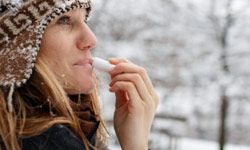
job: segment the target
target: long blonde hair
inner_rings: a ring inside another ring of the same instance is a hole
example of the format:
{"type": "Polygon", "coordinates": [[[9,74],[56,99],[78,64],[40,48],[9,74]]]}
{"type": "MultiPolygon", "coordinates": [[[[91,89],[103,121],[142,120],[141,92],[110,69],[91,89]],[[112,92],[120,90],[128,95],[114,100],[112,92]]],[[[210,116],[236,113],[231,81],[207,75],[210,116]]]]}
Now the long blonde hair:
{"type": "MultiPolygon", "coordinates": [[[[13,102],[14,110],[12,113],[8,111],[7,107],[6,92],[1,87],[0,90],[0,136],[7,150],[19,150],[20,148],[18,144],[17,138],[24,136],[33,136],[38,135],[47,130],[51,127],[56,124],[65,124],[70,126],[75,134],[77,134],[84,144],[87,150],[89,149],[90,144],[87,139],[82,130],[79,122],[76,115],[70,106],[69,101],[67,95],[53,73],[39,57],[36,63],[32,77],[28,81],[27,86],[16,89],[13,96],[13,102]],[[24,94],[23,92],[24,88],[28,95],[32,97],[36,98],[42,103],[50,102],[49,112],[55,111],[57,115],[56,116],[46,113],[39,112],[39,109],[30,108],[24,98],[24,94]]],[[[92,93],[88,95],[92,102],[92,106],[95,113],[100,119],[100,107],[98,102],[97,87],[92,93]]],[[[96,138],[100,141],[105,142],[106,136],[106,130],[105,130],[103,121],[101,118],[101,123],[97,131],[97,136],[96,138]]]]}

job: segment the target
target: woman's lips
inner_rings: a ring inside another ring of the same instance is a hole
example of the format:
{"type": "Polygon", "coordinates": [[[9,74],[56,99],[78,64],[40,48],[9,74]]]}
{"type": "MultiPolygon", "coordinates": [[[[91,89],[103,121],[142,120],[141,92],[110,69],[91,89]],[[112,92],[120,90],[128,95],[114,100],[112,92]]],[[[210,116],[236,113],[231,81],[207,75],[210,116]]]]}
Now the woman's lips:
{"type": "Polygon", "coordinates": [[[79,59],[75,64],[74,62],[74,66],[78,66],[87,67],[91,67],[92,69],[92,65],[93,61],[91,58],[88,58],[84,59],[79,59]]]}

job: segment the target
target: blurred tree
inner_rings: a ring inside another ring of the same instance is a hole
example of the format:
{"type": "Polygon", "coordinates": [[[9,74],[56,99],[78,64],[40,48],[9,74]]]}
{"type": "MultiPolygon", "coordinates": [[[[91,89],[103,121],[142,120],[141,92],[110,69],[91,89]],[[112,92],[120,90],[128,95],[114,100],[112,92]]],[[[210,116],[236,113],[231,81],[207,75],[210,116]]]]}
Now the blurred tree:
{"type": "MultiPolygon", "coordinates": [[[[211,5],[211,14],[210,18],[212,23],[217,31],[216,33],[217,33],[216,37],[220,46],[220,51],[221,49],[220,56],[220,63],[223,77],[225,78],[231,75],[230,74],[230,73],[228,61],[228,44],[229,32],[233,24],[234,20],[232,14],[232,5],[233,1],[231,0],[227,0],[226,3],[225,8],[226,12],[225,13],[226,15],[224,19],[224,24],[221,25],[223,26],[219,26],[219,20],[215,14],[216,4],[217,0],[212,0],[211,5]]],[[[221,82],[220,87],[220,99],[221,103],[220,110],[220,117],[219,134],[218,138],[219,142],[219,150],[224,150],[224,146],[226,141],[227,133],[226,126],[226,122],[228,111],[227,113],[229,102],[229,98],[226,94],[229,85],[228,84],[224,84],[224,82],[221,82]]]]}

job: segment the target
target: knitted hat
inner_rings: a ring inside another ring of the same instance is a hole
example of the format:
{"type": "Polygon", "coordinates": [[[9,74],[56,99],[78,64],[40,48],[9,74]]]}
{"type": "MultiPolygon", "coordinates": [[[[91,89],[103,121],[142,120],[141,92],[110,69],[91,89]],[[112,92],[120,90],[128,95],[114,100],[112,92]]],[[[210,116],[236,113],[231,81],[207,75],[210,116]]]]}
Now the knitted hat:
{"type": "Polygon", "coordinates": [[[40,47],[42,36],[47,25],[56,17],[64,13],[72,10],[78,8],[86,8],[88,12],[90,11],[92,4],[90,0],[1,0],[0,3],[0,87],[9,89],[8,99],[8,103],[10,111],[12,111],[12,97],[15,87],[19,87],[26,83],[26,81],[30,78],[38,52],[40,47]]]}

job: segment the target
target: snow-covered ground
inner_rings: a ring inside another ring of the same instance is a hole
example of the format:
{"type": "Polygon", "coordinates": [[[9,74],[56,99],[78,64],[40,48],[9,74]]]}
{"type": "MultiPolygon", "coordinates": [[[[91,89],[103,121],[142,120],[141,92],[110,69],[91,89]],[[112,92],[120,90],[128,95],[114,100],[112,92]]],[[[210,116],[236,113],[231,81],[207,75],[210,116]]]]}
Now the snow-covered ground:
{"type": "MultiPolygon", "coordinates": [[[[218,144],[215,142],[213,142],[201,140],[186,138],[181,138],[183,139],[179,140],[177,144],[178,144],[175,150],[218,150],[218,144]]],[[[225,148],[225,150],[250,150],[250,147],[246,146],[236,145],[231,144],[227,144],[225,148]]],[[[109,148],[112,150],[120,150],[120,147],[112,145],[109,148]]],[[[151,149],[154,150],[169,150],[167,146],[166,148],[160,149],[151,149]]]]}
{"type": "MultiPolygon", "coordinates": [[[[218,150],[219,148],[218,149],[218,144],[214,142],[200,140],[194,139],[183,138],[183,139],[180,140],[182,141],[179,141],[180,146],[178,150],[218,150]]],[[[225,150],[250,150],[250,147],[238,145],[227,144],[225,148],[225,150]]]]}

